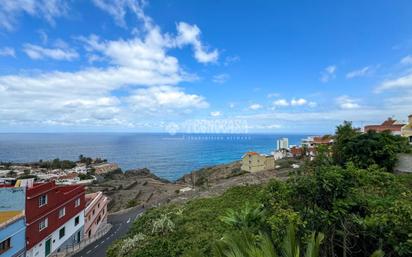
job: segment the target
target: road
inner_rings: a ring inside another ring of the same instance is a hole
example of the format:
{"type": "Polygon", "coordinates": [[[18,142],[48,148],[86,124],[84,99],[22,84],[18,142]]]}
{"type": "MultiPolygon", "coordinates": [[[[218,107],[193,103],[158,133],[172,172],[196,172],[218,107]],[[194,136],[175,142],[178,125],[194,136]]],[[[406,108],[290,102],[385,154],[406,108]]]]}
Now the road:
{"type": "Polygon", "coordinates": [[[106,256],[106,252],[109,246],[116,240],[122,237],[128,232],[131,227],[133,223],[144,210],[140,208],[125,213],[112,215],[108,217],[108,222],[113,225],[110,231],[99,239],[87,246],[82,250],[74,255],[72,257],[102,257],[106,256]]]}

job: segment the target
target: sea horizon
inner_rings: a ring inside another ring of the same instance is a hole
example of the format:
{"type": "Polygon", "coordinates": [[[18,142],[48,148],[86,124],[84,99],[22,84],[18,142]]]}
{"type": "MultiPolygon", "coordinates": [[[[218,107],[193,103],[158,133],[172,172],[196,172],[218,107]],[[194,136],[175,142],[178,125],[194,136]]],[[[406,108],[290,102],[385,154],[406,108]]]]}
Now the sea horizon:
{"type": "Polygon", "coordinates": [[[173,181],[188,173],[201,168],[232,162],[241,159],[242,154],[248,151],[255,151],[265,154],[269,154],[275,150],[277,139],[285,137],[289,138],[289,144],[296,145],[300,144],[301,139],[315,134],[274,134],[252,133],[244,134],[178,133],[172,135],[168,133],[139,133],[117,132],[82,133],[78,132],[72,133],[0,133],[0,162],[22,163],[56,159],[77,160],[79,155],[95,158],[103,158],[118,164],[123,171],[134,169],[147,168],[159,177],[173,181]]]}

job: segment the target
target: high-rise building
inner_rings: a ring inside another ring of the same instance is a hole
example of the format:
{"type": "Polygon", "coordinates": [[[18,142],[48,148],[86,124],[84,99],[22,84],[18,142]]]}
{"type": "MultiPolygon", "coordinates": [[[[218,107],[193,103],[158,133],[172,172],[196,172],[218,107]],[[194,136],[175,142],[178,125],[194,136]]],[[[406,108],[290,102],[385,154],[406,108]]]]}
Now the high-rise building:
{"type": "Polygon", "coordinates": [[[290,148],[289,147],[288,138],[280,138],[282,139],[278,139],[277,142],[277,150],[286,149],[290,148]]]}

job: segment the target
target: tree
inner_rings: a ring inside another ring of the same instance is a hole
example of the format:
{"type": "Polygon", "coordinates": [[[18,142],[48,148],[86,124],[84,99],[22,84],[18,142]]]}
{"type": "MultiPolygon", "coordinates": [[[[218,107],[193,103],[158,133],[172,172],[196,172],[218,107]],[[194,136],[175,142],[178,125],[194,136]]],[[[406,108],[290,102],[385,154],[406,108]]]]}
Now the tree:
{"type": "Polygon", "coordinates": [[[245,229],[260,228],[264,220],[264,211],[261,207],[257,206],[253,206],[248,203],[239,211],[235,211],[234,209],[228,209],[225,213],[220,219],[223,222],[238,229],[245,229]]]}
{"type": "Polygon", "coordinates": [[[301,250],[300,243],[296,236],[296,229],[295,225],[291,224],[288,227],[287,231],[282,243],[277,247],[273,243],[269,235],[261,233],[257,236],[255,236],[247,230],[241,230],[240,232],[228,234],[216,243],[215,250],[215,257],[278,257],[277,248],[280,251],[282,257],[298,257],[302,256],[307,257],[318,257],[320,246],[324,238],[323,233],[312,233],[306,245],[305,255],[301,254],[305,251],[301,250]]]}
{"type": "Polygon", "coordinates": [[[368,133],[358,135],[346,141],[344,146],[342,149],[342,156],[345,163],[351,161],[358,167],[362,168],[366,168],[371,165],[376,164],[384,168],[389,172],[392,172],[397,160],[397,153],[410,152],[411,149],[407,140],[407,139],[400,136],[393,135],[388,131],[378,133],[374,131],[368,131],[368,133]]]}
{"type": "Polygon", "coordinates": [[[354,138],[360,134],[357,129],[353,128],[352,126],[352,122],[346,121],[341,125],[337,126],[333,145],[332,150],[333,154],[333,158],[336,164],[342,165],[345,163],[346,159],[343,153],[346,153],[345,148],[349,141],[350,141],[354,138]]]}

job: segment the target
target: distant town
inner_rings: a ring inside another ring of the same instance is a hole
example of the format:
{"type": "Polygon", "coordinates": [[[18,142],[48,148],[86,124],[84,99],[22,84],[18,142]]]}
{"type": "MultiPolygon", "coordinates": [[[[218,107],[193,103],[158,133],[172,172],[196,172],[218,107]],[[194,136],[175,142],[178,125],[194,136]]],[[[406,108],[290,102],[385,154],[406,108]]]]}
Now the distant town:
{"type": "MultiPolygon", "coordinates": [[[[87,157],[80,155],[77,161],[59,160],[41,160],[30,163],[0,163],[0,235],[9,235],[1,243],[0,256],[21,256],[36,257],[55,256],[68,256],[80,251],[97,240],[111,230],[112,225],[107,222],[108,212],[108,204],[112,199],[101,191],[86,193],[87,186],[97,182],[102,176],[116,172],[121,172],[119,166],[104,159],[87,157]]],[[[282,159],[297,159],[304,158],[310,161],[316,157],[317,153],[323,146],[327,148],[333,144],[335,139],[333,135],[318,135],[302,139],[300,145],[290,145],[288,138],[282,138],[276,141],[276,148],[270,155],[251,151],[244,154],[241,158],[240,163],[215,169],[218,173],[223,170],[231,172],[221,175],[227,184],[227,178],[234,178],[240,174],[257,174],[266,172],[262,179],[266,180],[270,178],[282,169],[281,164],[282,159]]],[[[407,123],[403,124],[390,118],[377,125],[368,125],[358,131],[364,133],[384,132],[405,137],[412,145],[412,114],[407,123]]],[[[202,172],[186,175],[173,190],[176,198],[187,199],[184,194],[199,187],[209,184],[202,172]]],[[[411,158],[409,154],[405,159],[400,158],[400,171],[407,172],[412,172],[411,158]]],[[[152,184],[163,186],[163,182],[148,173],[143,173],[150,177],[152,184]]],[[[300,162],[290,162],[288,168],[295,169],[300,167],[300,162]]],[[[137,181],[133,181],[128,188],[136,187],[137,181]]],[[[137,202],[129,203],[130,207],[138,206],[137,202]]],[[[119,185],[116,190],[124,190],[119,185]]],[[[171,201],[170,192],[167,200],[171,201]]],[[[147,180],[141,185],[147,185],[147,180]]],[[[152,198],[153,191],[148,198],[152,198]]]]}

